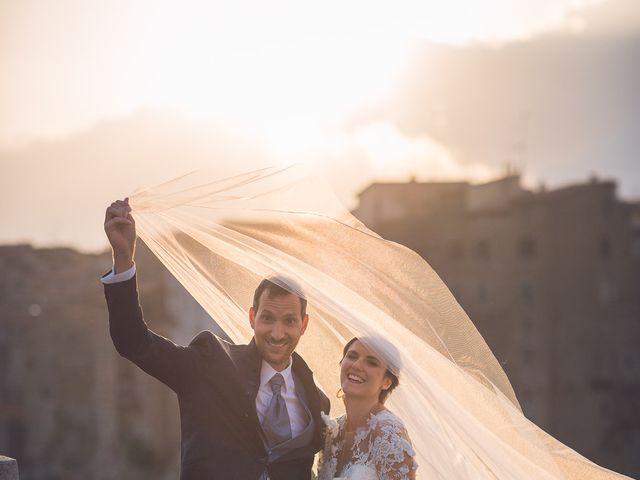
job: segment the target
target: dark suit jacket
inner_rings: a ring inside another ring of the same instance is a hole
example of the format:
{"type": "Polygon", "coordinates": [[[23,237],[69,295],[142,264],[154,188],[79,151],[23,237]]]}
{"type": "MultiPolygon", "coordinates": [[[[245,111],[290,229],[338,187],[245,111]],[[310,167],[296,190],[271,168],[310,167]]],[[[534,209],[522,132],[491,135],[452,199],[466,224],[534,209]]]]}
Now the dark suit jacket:
{"type": "Polygon", "coordinates": [[[249,345],[231,345],[207,330],[197,335],[187,347],[179,346],[148,329],[139,304],[135,276],[132,280],[104,286],[109,312],[110,335],[118,352],[175,391],[178,397],[181,419],[181,480],[240,480],[258,479],[266,467],[272,480],[309,479],[315,452],[322,448],[322,422],[319,412],[329,413],[329,399],[315,386],[311,371],[301,357],[294,352],[292,359],[292,370],[303,385],[307,403],[315,422],[315,432],[312,443],[306,448],[295,450],[270,463],[261,437],[261,431],[255,407],[255,400],[259,386],[262,360],[253,340],[249,345]]]}

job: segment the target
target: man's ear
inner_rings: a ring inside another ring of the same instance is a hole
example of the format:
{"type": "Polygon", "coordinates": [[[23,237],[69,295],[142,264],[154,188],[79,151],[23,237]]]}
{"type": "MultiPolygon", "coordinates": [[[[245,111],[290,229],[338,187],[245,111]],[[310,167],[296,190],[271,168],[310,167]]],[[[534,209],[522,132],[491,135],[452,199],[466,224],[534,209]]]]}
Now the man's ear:
{"type": "Polygon", "coordinates": [[[308,325],[309,318],[308,314],[305,314],[302,320],[302,324],[301,335],[305,332],[308,325]]]}
{"type": "Polygon", "coordinates": [[[255,330],[255,313],[256,313],[253,307],[254,306],[251,306],[249,312],[249,317],[251,328],[255,330]]]}

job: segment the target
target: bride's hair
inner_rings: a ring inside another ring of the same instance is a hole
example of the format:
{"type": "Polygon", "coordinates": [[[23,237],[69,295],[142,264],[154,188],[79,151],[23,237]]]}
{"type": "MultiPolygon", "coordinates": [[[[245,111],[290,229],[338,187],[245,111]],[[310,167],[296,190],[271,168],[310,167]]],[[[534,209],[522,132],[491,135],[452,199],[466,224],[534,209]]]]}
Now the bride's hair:
{"type": "MultiPolygon", "coordinates": [[[[388,368],[387,367],[385,375],[391,379],[391,384],[388,389],[381,390],[378,400],[383,404],[392,391],[399,385],[399,377],[388,368]]],[[[397,354],[397,349],[387,341],[381,338],[367,338],[363,343],[367,346],[366,341],[384,342],[384,347],[390,350],[390,353],[400,357],[397,354]]],[[[354,337],[346,343],[343,349],[343,360],[351,345],[356,341],[361,339],[354,337]]]]}

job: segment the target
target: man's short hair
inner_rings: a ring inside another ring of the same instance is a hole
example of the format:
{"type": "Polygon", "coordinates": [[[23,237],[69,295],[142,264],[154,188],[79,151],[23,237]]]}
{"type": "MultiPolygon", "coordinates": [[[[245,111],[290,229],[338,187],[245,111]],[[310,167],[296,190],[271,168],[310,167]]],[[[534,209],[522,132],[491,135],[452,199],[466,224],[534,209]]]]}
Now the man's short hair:
{"type": "Polygon", "coordinates": [[[263,292],[267,291],[269,296],[295,295],[300,299],[301,311],[301,315],[304,319],[306,313],[307,301],[299,284],[292,279],[284,276],[271,276],[262,280],[255,291],[253,301],[253,308],[256,313],[259,307],[260,298],[263,292]]]}

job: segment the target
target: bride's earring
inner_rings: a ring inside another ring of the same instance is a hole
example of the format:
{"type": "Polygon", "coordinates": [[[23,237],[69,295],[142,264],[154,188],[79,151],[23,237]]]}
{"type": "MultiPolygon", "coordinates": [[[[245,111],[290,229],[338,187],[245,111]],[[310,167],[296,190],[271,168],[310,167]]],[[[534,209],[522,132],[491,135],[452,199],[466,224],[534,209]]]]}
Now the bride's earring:
{"type": "Polygon", "coordinates": [[[344,393],[342,389],[343,388],[339,388],[337,392],[336,391],[336,396],[338,399],[342,399],[344,397],[344,393]]]}

